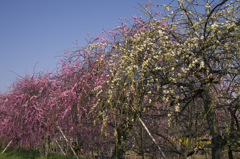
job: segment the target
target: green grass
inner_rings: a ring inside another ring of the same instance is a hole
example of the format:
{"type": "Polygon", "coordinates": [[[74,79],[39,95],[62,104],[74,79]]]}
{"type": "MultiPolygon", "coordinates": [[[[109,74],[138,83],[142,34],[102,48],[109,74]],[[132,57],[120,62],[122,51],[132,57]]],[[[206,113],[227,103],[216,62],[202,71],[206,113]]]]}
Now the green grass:
{"type": "Polygon", "coordinates": [[[0,146],[0,159],[76,159],[76,157],[70,156],[61,156],[57,154],[51,153],[49,153],[47,157],[41,157],[39,152],[36,150],[31,150],[31,152],[24,149],[21,149],[17,151],[13,151],[9,149],[7,149],[2,155],[1,153],[3,150],[0,146]]]}

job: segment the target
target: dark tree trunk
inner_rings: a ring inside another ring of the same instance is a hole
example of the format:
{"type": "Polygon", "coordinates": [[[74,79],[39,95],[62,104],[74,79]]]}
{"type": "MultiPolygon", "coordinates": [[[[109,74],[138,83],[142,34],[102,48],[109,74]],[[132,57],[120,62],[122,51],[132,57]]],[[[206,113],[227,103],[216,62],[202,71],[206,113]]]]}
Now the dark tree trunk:
{"type": "Polygon", "coordinates": [[[124,159],[124,157],[126,150],[126,146],[125,148],[126,143],[126,139],[129,131],[127,130],[123,131],[122,129],[121,131],[119,126],[117,129],[117,136],[118,140],[116,145],[115,148],[113,155],[111,158],[124,159]]]}
{"type": "Polygon", "coordinates": [[[204,103],[204,109],[206,114],[207,122],[209,126],[211,135],[212,135],[212,146],[213,144],[214,148],[212,148],[212,159],[220,159],[221,157],[221,153],[219,145],[220,137],[218,131],[216,119],[215,114],[213,108],[213,104],[211,98],[211,96],[209,90],[205,90],[207,91],[203,92],[202,96],[204,103]]]}
{"type": "Polygon", "coordinates": [[[231,150],[230,151],[231,146],[229,146],[228,155],[229,159],[233,159],[233,154],[231,150]]]}

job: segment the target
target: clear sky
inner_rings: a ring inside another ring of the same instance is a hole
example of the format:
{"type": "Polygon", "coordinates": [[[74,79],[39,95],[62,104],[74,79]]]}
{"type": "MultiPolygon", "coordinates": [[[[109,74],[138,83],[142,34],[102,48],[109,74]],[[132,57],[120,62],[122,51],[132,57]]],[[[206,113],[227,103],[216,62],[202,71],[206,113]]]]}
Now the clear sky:
{"type": "MultiPolygon", "coordinates": [[[[55,57],[63,53],[63,52],[56,54],[60,51],[72,47],[76,47],[73,43],[78,38],[78,46],[85,46],[86,42],[85,38],[90,39],[86,34],[88,28],[90,37],[95,37],[95,34],[100,34],[104,28],[106,30],[113,28],[119,21],[118,17],[125,18],[132,21],[132,16],[138,14],[138,11],[142,16],[141,11],[133,7],[139,7],[137,2],[146,4],[149,0],[2,0],[0,3],[0,65],[0,92],[3,93],[6,89],[5,85],[11,85],[13,81],[18,77],[16,74],[22,76],[26,73],[33,74],[34,66],[36,63],[35,71],[40,71],[49,72],[55,68],[60,59],[55,57]]],[[[165,4],[170,2],[163,0],[152,0],[153,4],[165,4]]]]}

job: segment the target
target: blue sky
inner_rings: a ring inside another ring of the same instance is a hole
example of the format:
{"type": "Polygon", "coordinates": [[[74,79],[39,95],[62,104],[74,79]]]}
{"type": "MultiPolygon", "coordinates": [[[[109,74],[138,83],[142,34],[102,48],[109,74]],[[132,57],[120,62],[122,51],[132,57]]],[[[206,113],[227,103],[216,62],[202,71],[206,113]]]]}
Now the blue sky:
{"type": "MultiPolygon", "coordinates": [[[[101,33],[103,29],[107,30],[113,28],[119,21],[118,17],[125,18],[132,21],[132,16],[142,12],[132,6],[139,7],[137,3],[148,3],[148,0],[20,0],[2,0],[0,3],[0,19],[1,23],[0,28],[0,92],[4,93],[6,89],[5,85],[11,85],[13,81],[18,77],[16,74],[22,76],[26,73],[33,74],[34,66],[37,63],[34,71],[40,71],[49,72],[55,68],[60,59],[55,57],[63,53],[63,52],[56,54],[60,51],[72,47],[76,47],[73,43],[78,38],[78,46],[85,46],[86,42],[85,38],[90,39],[86,34],[88,28],[90,37],[95,37],[95,34],[101,33]]],[[[152,0],[152,4],[167,3],[163,0],[152,0]]]]}

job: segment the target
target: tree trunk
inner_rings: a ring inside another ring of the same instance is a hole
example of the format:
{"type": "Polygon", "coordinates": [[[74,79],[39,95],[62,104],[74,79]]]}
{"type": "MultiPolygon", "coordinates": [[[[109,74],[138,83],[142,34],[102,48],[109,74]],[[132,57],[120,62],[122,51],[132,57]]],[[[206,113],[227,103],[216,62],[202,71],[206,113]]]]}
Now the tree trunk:
{"type": "Polygon", "coordinates": [[[40,152],[41,156],[47,157],[49,151],[50,141],[49,137],[46,135],[44,135],[43,138],[44,143],[43,144],[41,150],[40,148],[40,152]]]}
{"type": "Polygon", "coordinates": [[[233,159],[233,154],[231,149],[230,151],[231,147],[231,146],[229,146],[228,155],[229,159],[233,159]]]}
{"type": "Polygon", "coordinates": [[[191,142],[191,140],[193,139],[189,138],[185,137],[187,138],[183,138],[183,143],[181,145],[181,149],[182,151],[179,157],[179,159],[184,159],[188,158],[188,157],[193,155],[195,153],[194,149],[195,145],[195,142],[191,142]],[[186,142],[188,138],[188,142],[186,144],[186,142]]]}
{"type": "Polygon", "coordinates": [[[213,104],[211,98],[211,96],[209,90],[205,90],[207,91],[203,92],[202,96],[204,103],[204,109],[206,114],[207,122],[209,126],[211,135],[212,135],[212,145],[214,145],[214,148],[212,148],[212,159],[220,159],[221,157],[221,153],[219,145],[220,137],[218,131],[216,119],[215,114],[213,108],[213,104]]]}
{"type": "Polygon", "coordinates": [[[126,131],[121,131],[119,127],[117,129],[117,135],[118,139],[113,155],[111,158],[124,159],[124,155],[126,151],[125,144],[126,146],[126,139],[128,132],[126,131]]]}

